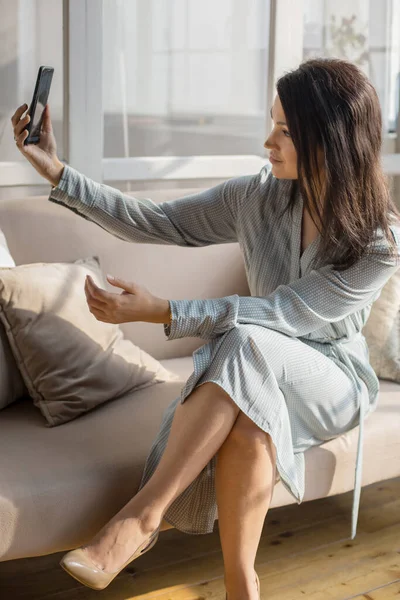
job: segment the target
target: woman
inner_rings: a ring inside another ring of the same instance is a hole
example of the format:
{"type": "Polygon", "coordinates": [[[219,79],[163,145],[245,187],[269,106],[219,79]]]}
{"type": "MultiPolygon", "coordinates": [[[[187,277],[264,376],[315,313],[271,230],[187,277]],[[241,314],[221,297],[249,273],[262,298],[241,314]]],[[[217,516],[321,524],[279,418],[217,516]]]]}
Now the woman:
{"type": "MultiPolygon", "coordinates": [[[[224,579],[229,600],[259,598],[259,583],[254,562],[265,517],[270,504],[276,474],[299,504],[304,496],[304,452],[359,425],[361,450],[364,417],[376,409],[379,382],[369,363],[367,346],[361,331],[376,297],[400,264],[400,214],[392,203],[380,164],[381,116],[377,95],[371,83],[356,66],[341,60],[310,60],[279,79],[271,113],[275,125],[264,146],[270,150],[271,167],[264,167],[258,174],[231,179],[207,191],[157,205],[148,200],[138,200],[89,179],[58,160],[47,106],[40,146],[24,146],[26,118],[21,118],[27,106],[19,107],[12,119],[17,146],[36,169],[53,185],[49,200],[68,207],[116,236],[128,241],[196,246],[239,241],[241,247],[252,296],[201,300],[161,301],[134,284],[114,282],[125,290],[123,297],[110,294],[87,281],[85,287],[89,307],[96,317],[108,322],[143,321],[163,323],[168,339],[196,335],[209,341],[193,353],[194,370],[179,396],[168,408],[148,458],[138,493],[85,547],[68,553],[60,564],[82,583],[103,590],[125,565],[154,545],[162,518],[186,533],[198,534],[212,532],[217,509],[224,564],[224,579]]],[[[355,538],[360,488],[361,452],[358,454],[351,537],[355,538]]]]}

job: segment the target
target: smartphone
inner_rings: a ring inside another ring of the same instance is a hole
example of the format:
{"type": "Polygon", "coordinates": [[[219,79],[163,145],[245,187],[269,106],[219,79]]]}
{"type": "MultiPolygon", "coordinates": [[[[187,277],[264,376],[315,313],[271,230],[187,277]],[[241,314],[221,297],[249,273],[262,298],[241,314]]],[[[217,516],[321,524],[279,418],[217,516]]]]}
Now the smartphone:
{"type": "Polygon", "coordinates": [[[27,114],[30,114],[30,121],[25,129],[28,130],[29,134],[25,140],[23,145],[32,144],[36,144],[40,142],[40,134],[43,118],[43,113],[48,100],[54,69],[54,68],[46,66],[40,66],[37,77],[33,98],[27,114]]]}

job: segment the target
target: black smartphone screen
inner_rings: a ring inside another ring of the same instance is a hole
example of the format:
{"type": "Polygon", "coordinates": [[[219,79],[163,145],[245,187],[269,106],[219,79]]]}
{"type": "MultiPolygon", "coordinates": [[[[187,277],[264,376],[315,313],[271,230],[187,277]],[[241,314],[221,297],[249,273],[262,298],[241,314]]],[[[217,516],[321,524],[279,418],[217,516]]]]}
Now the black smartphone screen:
{"type": "Polygon", "coordinates": [[[28,111],[31,119],[27,127],[29,134],[25,141],[25,144],[34,143],[38,143],[40,140],[40,134],[43,118],[43,112],[48,100],[54,68],[50,67],[40,66],[38,74],[33,99],[28,111]]]}

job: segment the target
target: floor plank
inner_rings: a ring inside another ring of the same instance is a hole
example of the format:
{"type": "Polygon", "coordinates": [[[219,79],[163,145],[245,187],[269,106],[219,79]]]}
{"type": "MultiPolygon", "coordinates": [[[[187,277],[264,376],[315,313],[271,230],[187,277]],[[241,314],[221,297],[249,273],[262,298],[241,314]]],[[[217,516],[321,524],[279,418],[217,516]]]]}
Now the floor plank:
{"type": "Polygon", "coordinates": [[[381,588],[367,592],[360,596],[353,598],[353,600],[394,600],[400,598],[400,579],[398,581],[381,588]]]}

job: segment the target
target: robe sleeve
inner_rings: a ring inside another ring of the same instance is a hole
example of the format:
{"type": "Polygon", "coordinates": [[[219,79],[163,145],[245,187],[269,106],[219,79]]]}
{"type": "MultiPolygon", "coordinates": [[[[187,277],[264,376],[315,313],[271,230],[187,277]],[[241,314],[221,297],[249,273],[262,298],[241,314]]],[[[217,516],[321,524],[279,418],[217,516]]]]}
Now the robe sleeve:
{"type": "Polygon", "coordinates": [[[86,219],[95,223],[116,237],[129,242],[161,244],[192,247],[237,242],[237,225],[240,221],[240,211],[243,200],[255,186],[260,178],[259,174],[233,178],[207,190],[194,193],[175,200],[167,201],[158,204],[147,198],[138,198],[125,194],[114,188],[98,183],[83,175],[68,165],[65,165],[59,184],[51,190],[49,200],[62,205],[86,219]]]}
{"type": "Polygon", "coordinates": [[[329,323],[337,322],[367,306],[378,298],[383,287],[389,279],[400,267],[400,233],[391,227],[397,245],[398,255],[394,258],[388,255],[387,251],[378,251],[363,257],[350,268],[339,272],[329,264],[311,272],[287,285],[279,285],[272,293],[265,297],[243,297],[235,294],[223,298],[195,300],[170,300],[172,319],[171,324],[164,327],[167,339],[171,340],[187,336],[211,339],[241,324],[254,324],[275,330],[292,337],[301,337],[319,329],[329,323]]]}

